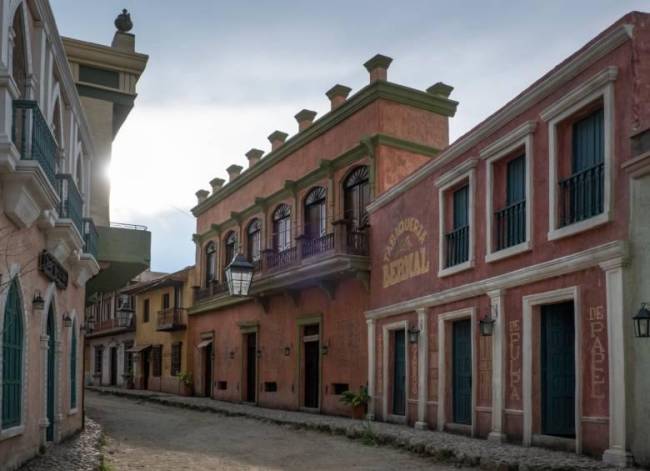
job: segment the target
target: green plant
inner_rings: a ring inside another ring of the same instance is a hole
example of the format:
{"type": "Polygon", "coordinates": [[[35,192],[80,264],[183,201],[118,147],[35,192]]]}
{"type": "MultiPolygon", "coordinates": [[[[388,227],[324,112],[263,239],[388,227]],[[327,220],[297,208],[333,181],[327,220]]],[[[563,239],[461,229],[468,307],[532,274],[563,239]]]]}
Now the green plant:
{"type": "Polygon", "coordinates": [[[364,429],[361,435],[361,441],[364,445],[369,446],[376,446],[380,443],[377,435],[372,429],[370,421],[367,421],[364,425],[364,429]]]}
{"type": "Polygon", "coordinates": [[[345,404],[350,406],[355,407],[368,404],[369,398],[366,386],[364,386],[362,386],[357,394],[350,390],[343,392],[340,400],[345,404]]]}
{"type": "Polygon", "coordinates": [[[192,373],[190,372],[182,372],[177,374],[177,377],[184,385],[189,387],[193,384],[192,373]]]}

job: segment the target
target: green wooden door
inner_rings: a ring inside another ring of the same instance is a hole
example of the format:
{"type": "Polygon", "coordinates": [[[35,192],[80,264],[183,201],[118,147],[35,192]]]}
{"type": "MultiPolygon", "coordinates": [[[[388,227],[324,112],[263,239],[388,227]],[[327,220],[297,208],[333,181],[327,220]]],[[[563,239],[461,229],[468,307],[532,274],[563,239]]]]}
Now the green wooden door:
{"type": "Polygon", "coordinates": [[[543,306],[541,319],[542,413],[542,433],[548,435],[575,437],[575,348],[574,311],[573,302],[565,303],[543,306]]]}
{"type": "Polygon", "coordinates": [[[406,393],[405,389],[406,379],[405,337],[405,331],[402,329],[394,331],[393,374],[393,407],[392,413],[395,415],[405,415],[406,399],[406,393]]]}
{"type": "Polygon", "coordinates": [[[21,424],[22,394],[22,371],[24,336],[23,317],[18,289],[18,285],[14,280],[10,285],[5,305],[4,319],[2,327],[2,425],[4,430],[21,424]]]}
{"type": "Polygon", "coordinates": [[[49,338],[48,342],[47,361],[47,376],[46,380],[47,386],[47,397],[46,402],[47,416],[49,423],[46,432],[46,441],[53,441],[54,437],[54,404],[55,386],[54,382],[55,372],[55,337],[54,314],[51,305],[48,312],[47,327],[47,334],[49,338]]]}
{"type": "Polygon", "coordinates": [[[471,348],[471,321],[468,319],[454,322],[452,331],[453,335],[452,347],[453,363],[453,381],[452,385],[453,405],[453,422],[460,424],[471,424],[472,391],[472,371],[471,348]]]}

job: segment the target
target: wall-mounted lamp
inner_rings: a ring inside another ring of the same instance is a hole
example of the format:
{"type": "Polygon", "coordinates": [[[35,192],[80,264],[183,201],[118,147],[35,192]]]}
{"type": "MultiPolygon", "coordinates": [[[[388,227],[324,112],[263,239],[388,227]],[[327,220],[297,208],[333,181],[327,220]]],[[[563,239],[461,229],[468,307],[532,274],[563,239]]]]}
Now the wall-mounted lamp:
{"type": "Polygon", "coordinates": [[[480,332],[481,336],[492,336],[494,331],[494,327],[496,320],[498,316],[498,310],[496,306],[492,306],[490,312],[486,313],[484,317],[480,319],[479,324],[480,332]]]}
{"type": "Polygon", "coordinates": [[[258,349],[256,353],[257,357],[257,358],[261,358],[262,356],[262,350],[260,349],[258,349]]]}
{"type": "Polygon", "coordinates": [[[231,350],[228,355],[231,360],[235,358],[235,354],[234,350],[231,350]]]}
{"type": "Polygon", "coordinates": [[[637,314],[633,316],[635,336],[638,338],[650,338],[650,311],[648,308],[649,303],[643,302],[637,314]]]}
{"type": "Polygon", "coordinates": [[[420,329],[415,325],[412,326],[408,328],[408,335],[409,343],[413,344],[417,343],[419,339],[420,329]]]}
{"type": "Polygon", "coordinates": [[[63,326],[67,328],[68,328],[72,326],[72,319],[69,313],[67,312],[66,311],[63,315],[63,326]]]}
{"type": "Polygon", "coordinates": [[[329,346],[325,344],[321,346],[321,354],[323,355],[327,355],[329,350],[329,346]]]}
{"type": "Polygon", "coordinates": [[[36,312],[41,312],[44,308],[44,299],[43,299],[39,290],[35,290],[33,300],[33,310],[36,312]]]}
{"type": "Polygon", "coordinates": [[[285,356],[289,356],[291,352],[291,347],[289,346],[285,346],[284,349],[284,354],[285,356]]]}

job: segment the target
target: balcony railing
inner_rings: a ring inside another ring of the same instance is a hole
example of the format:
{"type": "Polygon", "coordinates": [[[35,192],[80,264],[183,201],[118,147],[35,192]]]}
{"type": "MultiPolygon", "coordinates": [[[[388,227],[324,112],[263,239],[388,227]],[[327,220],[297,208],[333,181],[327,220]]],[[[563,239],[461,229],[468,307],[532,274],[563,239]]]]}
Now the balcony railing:
{"type": "Polygon", "coordinates": [[[564,226],[590,218],[603,212],[604,208],[604,164],[600,163],[575,174],[559,182],[560,196],[560,226],[564,226]]]}
{"type": "Polygon", "coordinates": [[[68,174],[56,174],[58,194],[59,192],[60,202],[58,210],[60,218],[64,218],[71,219],[81,235],[84,236],[83,201],[82,197],[72,176],[68,174]]]}
{"type": "Polygon", "coordinates": [[[455,231],[445,234],[446,252],[446,267],[451,267],[467,261],[469,258],[469,226],[467,225],[454,230],[455,231]]]}
{"type": "Polygon", "coordinates": [[[134,314],[130,312],[128,316],[122,316],[118,315],[114,318],[102,320],[96,322],[92,331],[90,334],[92,335],[101,333],[107,331],[111,331],[120,329],[127,330],[135,330],[134,314]]]}
{"type": "Polygon", "coordinates": [[[157,330],[162,331],[176,330],[185,328],[186,324],[185,308],[173,307],[171,308],[164,309],[158,312],[157,323],[157,330]]]}
{"type": "Polygon", "coordinates": [[[312,256],[321,254],[329,251],[334,248],[334,233],[330,233],[322,236],[318,238],[312,239],[302,239],[302,257],[305,258],[312,256]]]}
{"type": "Polygon", "coordinates": [[[59,152],[57,143],[36,101],[28,100],[13,100],[13,115],[12,138],[23,160],[34,160],[38,162],[52,186],[56,188],[56,162],[59,152]]]}
{"type": "Polygon", "coordinates": [[[269,251],[264,254],[263,266],[262,271],[278,268],[295,264],[298,260],[298,254],[297,247],[292,247],[279,252],[269,251]]]}
{"type": "Polygon", "coordinates": [[[195,302],[197,302],[228,291],[228,287],[226,283],[220,283],[215,280],[203,288],[196,288],[194,294],[194,298],[195,302]]]}
{"type": "Polygon", "coordinates": [[[526,238],[526,201],[524,200],[512,204],[494,213],[495,222],[496,250],[501,250],[524,242],[526,238]]]}
{"type": "Polygon", "coordinates": [[[98,233],[95,225],[93,219],[89,218],[83,218],[84,230],[83,232],[84,236],[84,252],[93,255],[94,258],[97,259],[97,255],[98,233]]]}

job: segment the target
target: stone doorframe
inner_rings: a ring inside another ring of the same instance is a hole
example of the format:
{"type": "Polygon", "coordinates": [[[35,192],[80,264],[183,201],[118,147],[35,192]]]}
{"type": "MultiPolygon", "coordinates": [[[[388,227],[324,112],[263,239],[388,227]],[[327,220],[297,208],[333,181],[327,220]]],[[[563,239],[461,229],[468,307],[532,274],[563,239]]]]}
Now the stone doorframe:
{"type": "MultiPolygon", "coordinates": [[[[446,391],[447,381],[447,360],[445,324],[459,320],[470,319],[471,325],[471,344],[472,378],[477,379],[477,367],[476,328],[476,307],[470,307],[454,311],[445,313],[438,315],[438,396],[437,419],[437,427],[438,431],[443,431],[446,423],[447,411],[446,391]]],[[[476,381],[473,379],[471,389],[472,400],[471,409],[471,436],[475,436],[476,432],[476,420],[477,392],[476,381]]],[[[450,351],[450,358],[453,354],[450,351]]]]}
{"type": "Polygon", "coordinates": [[[533,406],[532,402],[533,388],[533,322],[534,308],[539,306],[569,301],[574,302],[574,330],[575,334],[574,343],[575,356],[574,360],[575,368],[575,407],[574,416],[576,437],[575,442],[575,450],[579,455],[582,451],[582,429],[581,425],[582,411],[582,388],[583,384],[582,351],[582,334],[580,318],[581,306],[578,286],[566,288],[528,295],[522,298],[523,307],[522,312],[522,373],[523,381],[522,385],[523,401],[523,446],[531,446],[533,435],[533,406]]]}
{"type": "Polygon", "coordinates": [[[383,361],[382,370],[382,416],[384,421],[400,423],[407,423],[408,412],[409,388],[409,352],[408,329],[408,320],[403,320],[382,326],[383,344],[383,348],[382,357],[383,361]],[[405,416],[398,416],[388,413],[389,408],[388,393],[389,383],[388,379],[389,375],[389,370],[388,366],[389,362],[390,339],[389,336],[391,331],[404,330],[405,334],[405,416]]]}

